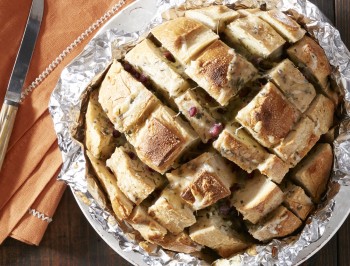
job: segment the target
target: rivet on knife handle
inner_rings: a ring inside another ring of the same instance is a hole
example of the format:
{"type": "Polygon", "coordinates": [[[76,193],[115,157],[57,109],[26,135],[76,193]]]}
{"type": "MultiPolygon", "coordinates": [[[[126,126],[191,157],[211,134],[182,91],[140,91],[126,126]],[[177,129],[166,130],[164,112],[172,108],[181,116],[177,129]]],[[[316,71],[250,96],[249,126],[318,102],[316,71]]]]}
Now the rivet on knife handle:
{"type": "Polygon", "coordinates": [[[1,172],[2,165],[7,151],[8,145],[13,128],[18,108],[19,107],[15,106],[9,104],[5,102],[2,107],[0,115],[0,170],[1,172]]]}

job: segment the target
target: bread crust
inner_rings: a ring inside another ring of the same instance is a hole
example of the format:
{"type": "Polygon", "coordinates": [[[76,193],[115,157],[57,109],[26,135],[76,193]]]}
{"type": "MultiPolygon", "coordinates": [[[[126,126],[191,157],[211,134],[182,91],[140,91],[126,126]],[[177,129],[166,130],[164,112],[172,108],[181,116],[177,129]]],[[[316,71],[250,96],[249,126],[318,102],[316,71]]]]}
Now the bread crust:
{"type": "Polygon", "coordinates": [[[271,148],[278,144],[287,136],[301,116],[300,112],[292,105],[287,100],[272,82],[268,82],[257,95],[248,105],[238,112],[236,119],[238,121],[265,147],[271,148]]]}
{"type": "Polygon", "coordinates": [[[204,89],[221,105],[227,105],[231,98],[239,92],[247,82],[252,80],[257,73],[256,68],[249,62],[220,40],[217,40],[206,49],[193,61],[191,63],[185,72],[190,77],[200,85],[204,89]]]}
{"type": "Polygon", "coordinates": [[[185,64],[193,57],[212,42],[220,37],[217,35],[208,28],[202,24],[198,22],[188,18],[180,17],[173,20],[164,23],[151,30],[152,34],[162,43],[164,47],[170,51],[174,56],[174,57],[182,63],[185,64]]]}
{"type": "Polygon", "coordinates": [[[280,206],[257,225],[248,225],[249,232],[251,233],[254,238],[264,242],[268,241],[274,238],[284,237],[292,233],[302,225],[301,220],[291,212],[284,207],[280,206]]]}
{"type": "Polygon", "coordinates": [[[298,66],[302,68],[314,77],[324,91],[328,86],[328,78],[332,70],[326,55],[324,51],[311,37],[305,36],[299,41],[291,47],[287,49],[287,52],[292,61],[298,66]]]}

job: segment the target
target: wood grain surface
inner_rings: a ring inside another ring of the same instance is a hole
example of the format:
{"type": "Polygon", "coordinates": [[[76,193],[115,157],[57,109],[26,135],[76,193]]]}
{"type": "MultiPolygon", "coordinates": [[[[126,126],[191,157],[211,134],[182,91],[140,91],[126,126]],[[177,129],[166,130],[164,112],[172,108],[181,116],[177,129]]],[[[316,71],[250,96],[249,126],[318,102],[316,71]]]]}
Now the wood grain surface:
{"type": "MultiPolygon", "coordinates": [[[[12,239],[8,239],[0,247],[0,265],[93,265],[107,265],[127,266],[131,265],[112,250],[97,234],[88,223],[75,202],[70,190],[66,190],[62,200],[52,222],[47,231],[40,246],[38,247],[27,245],[12,239]]],[[[329,243],[302,266],[345,266],[350,265],[350,218],[348,218],[342,227],[329,243]]],[[[350,0],[312,0],[328,17],[337,27],[342,34],[342,38],[348,47],[350,47],[350,31],[348,27],[350,24],[350,0]]]]}

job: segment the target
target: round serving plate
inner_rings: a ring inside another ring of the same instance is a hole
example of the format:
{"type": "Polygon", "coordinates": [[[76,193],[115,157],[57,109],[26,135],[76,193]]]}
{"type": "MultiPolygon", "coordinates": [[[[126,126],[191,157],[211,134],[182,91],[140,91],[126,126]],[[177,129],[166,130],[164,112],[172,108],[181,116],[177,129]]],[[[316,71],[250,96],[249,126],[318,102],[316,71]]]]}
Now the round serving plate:
{"type": "MultiPolygon", "coordinates": [[[[110,29],[117,29],[125,32],[126,33],[131,33],[143,29],[154,17],[157,10],[156,6],[157,0],[137,0],[124,9],[112,18],[97,32],[96,37],[104,33],[110,29]]],[[[293,263],[297,266],[308,259],[323,247],[333,236],[345,221],[350,212],[350,208],[348,204],[350,192],[350,186],[341,186],[339,193],[334,198],[335,203],[333,213],[323,233],[322,237],[305,248],[299,253],[296,259],[293,263]]],[[[118,240],[114,236],[114,235],[105,231],[101,225],[90,215],[89,208],[83,201],[73,193],[78,204],[84,215],[95,230],[108,245],[126,260],[135,265],[146,265],[141,254],[133,251],[124,251],[120,248],[118,240]]]]}

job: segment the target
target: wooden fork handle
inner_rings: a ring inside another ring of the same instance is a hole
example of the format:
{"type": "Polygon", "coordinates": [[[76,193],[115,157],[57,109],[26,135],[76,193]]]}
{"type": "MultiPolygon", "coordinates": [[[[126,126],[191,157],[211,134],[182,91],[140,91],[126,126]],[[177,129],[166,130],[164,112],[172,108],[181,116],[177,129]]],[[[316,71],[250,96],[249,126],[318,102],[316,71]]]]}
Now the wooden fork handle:
{"type": "Polygon", "coordinates": [[[7,150],[10,138],[13,128],[18,108],[18,106],[15,106],[10,104],[5,101],[2,107],[0,114],[0,171],[1,171],[2,166],[7,150]]]}

